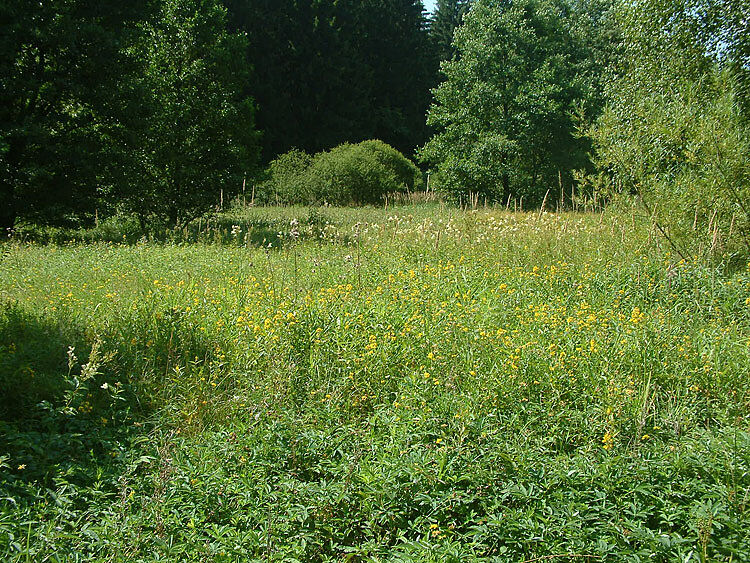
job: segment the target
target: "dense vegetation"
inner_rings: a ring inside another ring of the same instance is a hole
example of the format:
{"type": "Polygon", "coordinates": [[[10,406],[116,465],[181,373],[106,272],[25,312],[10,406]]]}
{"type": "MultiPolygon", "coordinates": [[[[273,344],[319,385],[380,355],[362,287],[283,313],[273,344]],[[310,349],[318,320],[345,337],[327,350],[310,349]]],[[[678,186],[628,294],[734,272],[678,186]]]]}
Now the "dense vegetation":
{"type": "Polygon", "coordinates": [[[269,178],[260,187],[259,200],[278,204],[310,204],[355,205],[383,203],[388,195],[419,190],[424,187],[420,170],[399,152],[381,141],[371,140],[354,145],[344,144],[329,151],[319,153],[312,157],[298,150],[293,150],[272,161],[269,166],[269,178]]]}
{"type": "Polygon", "coordinates": [[[36,3],[0,2],[0,78],[0,229],[26,221],[67,226],[85,224],[119,212],[138,214],[144,224],[152,220],[179,225],[235,194],[258,177],[261,164],[294,147],[310,152],[322,152],[342,143],[378,138],[409,154],[428,137],[425,116],[438,65],[421,2],[417,0],[374,0],[350,2],[299,1],[146,0],[128,3],[71,1],[36,3]]]}
{"type": "Polygon", "coordinates": [[[455,36],[457,56],[443,64],[444,81],[435,91],[436,102],[431,108],[428,122],[439,130],[424,148],[423,157],[438,168],[441,185],[458,199],[465,199],[471,192],[503,203],[510,197],[523,197],[539,206],[547,189],[554,188],[554,199],[571,182],[571,171],[586,167],[588,143],[575,134],[574,111],[578,108],[594,114],[599,113],[602,63],[596,59],[597,52],[591,46],[590,26],[578,25],[588,14],[566,13],[570,8],[566,2],[519,2],[501,10],[498,2],[478,1],[455,36]]]}
{"type": "MultiPolygon", "coordinates": [[[[87,225],[119,213],[136,216],[143,227],[157,223],[181,226],[243,190],[263,183],[289,151],[324,154],[338,146],[377,138],[429,169],[433,186],[455,201],[525,202],[525,206],[577,207],[581,195],[602,202],[636,195],[676,252],[684,257],[700,254],[740,260],[750,251],[750,217],[747,202],[750,59],[747,0],[619,2],[615,0],[440,0],[429,18],[419,0],[286,1],[248,0],[144,0],[134,3],[47,2],[30,6],[0,2],[3,29],[0,104],[0,227],[9,228],[30,223],[71,226],[87,225]]],[[[382,200],[383,181],[369,182],[374,191],[351,197],[327,182],[334,176],[317,174],[324,182],[299,192],[300,198],[279,198],[289,203],[368,203],[382,200]]]]}
{"type": "Polygon", "coordinates": [[[612,195],[636,194],[676,253],[683,257],[713,255],[744,259],[750,251],[750,139],[747,81],[750,65],[748,47],[750,5],[746,2],[726,3],[718,8],[698,2],[665,2],[630,4],[618,12],[618,22],[624,36],[618,74],[607,83],[607,108],[590,132],[595,142],[600,179],[593,181],[597,188],[612,195]]]}
{"type": "Polygon", "coordinates": [[[10,561],[635,561],[750,561],[750,2],[744,0],[439,0],[430,16],[419,0],[145,0],[116,2],[0,0],[0,436],[0,559],[10,561]]]}
{"type": "Polygon", "coordinates": [[[450,209],[434,205],[383,210],[274,208],[239,209],[171,244],[6,245],[0,270],[2,398],[0,505],[0,558],[11,561],[84,559],[145,560],[385,560],[523,560],[567,553],[622,560],[742,561],[749,556],[750,435],[747,431],[750,400],[750,270],[732,273],[674,260],[648,220],[631,213],[567,214],[450,209]]]}

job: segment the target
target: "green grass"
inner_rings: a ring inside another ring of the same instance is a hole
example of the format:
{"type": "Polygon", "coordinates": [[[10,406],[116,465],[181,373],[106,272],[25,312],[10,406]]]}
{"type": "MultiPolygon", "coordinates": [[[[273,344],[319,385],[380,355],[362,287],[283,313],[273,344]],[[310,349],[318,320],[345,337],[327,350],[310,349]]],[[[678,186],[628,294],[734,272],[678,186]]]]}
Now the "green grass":
{"type": "MultiPolygon", "coordinates": [[[[622,213],[586,214],[511,213],[495,209],[459,210],[435,204],[384,209],[242,208],[150,241],[125,234],[126,244],[88,242],[97,234],[57,233],[52,240],[79,240],[57,246],[15,241],[4,243],[0,265],[0,467],[0,558],[11,561],[249,561],[533,561],[750,561],[750,377],[750,270],[725,271],[675,260],[643,219],[622,213]]],[[[121,240],[111,228],[104,239],[121,240]]]]}

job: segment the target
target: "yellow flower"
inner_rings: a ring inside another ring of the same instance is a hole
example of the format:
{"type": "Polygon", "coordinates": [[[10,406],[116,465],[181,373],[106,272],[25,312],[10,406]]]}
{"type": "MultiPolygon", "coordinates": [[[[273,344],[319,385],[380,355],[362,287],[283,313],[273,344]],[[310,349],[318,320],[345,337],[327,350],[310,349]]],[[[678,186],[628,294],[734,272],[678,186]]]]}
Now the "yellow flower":
{"type": "Polygon", "coordinates": [[[631,319],[630,319],[633,324],[637,324],[643,321],[645,317],[645,314],[641,311],[639,307],[634,307],[631,314],[631,319]]]}
{"type": "Polygon", "coordinates": [[[611,450],[613,446],[614,442],[613,436],[608,430],[603,437],[602,440],[603,448],[606,450],[611,450]]]}

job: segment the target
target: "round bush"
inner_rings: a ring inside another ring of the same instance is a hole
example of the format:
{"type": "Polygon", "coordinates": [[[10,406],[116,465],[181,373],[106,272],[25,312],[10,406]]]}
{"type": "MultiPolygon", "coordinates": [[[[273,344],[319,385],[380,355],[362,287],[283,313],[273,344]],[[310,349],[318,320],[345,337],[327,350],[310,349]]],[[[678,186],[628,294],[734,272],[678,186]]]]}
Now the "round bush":
{"type": "Polygon", "coordinates": [[[273,161],[268,169],[269,179],[264,185],[268,201],[290,204],[311,204],[356,205],[381,203],[387,194],[421,189],[423,183],[421,171],[400,152],[382,141],[371,140],[355,144],[346,143],[311,157],[299,151],[291,151],[273,161]]]}

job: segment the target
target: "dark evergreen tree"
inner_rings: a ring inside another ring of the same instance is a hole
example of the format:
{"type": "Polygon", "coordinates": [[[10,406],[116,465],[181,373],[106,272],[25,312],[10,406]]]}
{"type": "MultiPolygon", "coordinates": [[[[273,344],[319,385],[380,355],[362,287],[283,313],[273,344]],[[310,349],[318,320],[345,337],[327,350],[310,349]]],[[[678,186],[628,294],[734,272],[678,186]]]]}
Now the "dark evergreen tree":
{"type": "Polygon", "coordinates": [[[364,138],[376,138],[384,140],[404,153],[411,154],[417,146],[426,140],[428,132],[425,122],[425,116],[431,100],[430,88],[433,84],[437,63],[431,56],[431,49],[422,2],[413,0],[370,0],[364,3],[363,20],[357,34],[359,59],[363,65],[370,68],[371,78],[370,95],[371,107],[363,107],[363,122],[370,116],[369,133],[361,132],[357,133],[358,140],[364,138]]]}
{"type": "Polygon", "coordinates": [[[347,141],[351,142],[377,137],[408,153],[425,139],[424,118],[429,101],[428,91],[433,72],[423,6],[420,0],[259,0],[227,0],[231,29],[247,32],[249,58],[254,70],[254,80],[247,90],[256,100],[258,126],[263,132],[264,159],[269,160],[293,147],[317,153],[347,141]]]}
{"type": "Polygon", "coordinates": [[[455,29],[461,25],[464,16],[468,11],[471,4],[471,0],[438,0],[435,11],[430,22],[430,37],[434,47],[437,58],[441,61],[451,59],[455,53],[455,49],[453,45],[453,38],[455,29]]]}

